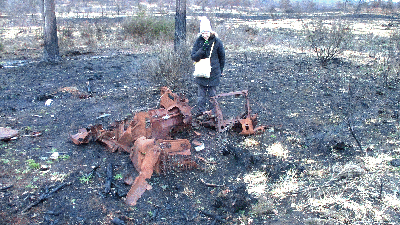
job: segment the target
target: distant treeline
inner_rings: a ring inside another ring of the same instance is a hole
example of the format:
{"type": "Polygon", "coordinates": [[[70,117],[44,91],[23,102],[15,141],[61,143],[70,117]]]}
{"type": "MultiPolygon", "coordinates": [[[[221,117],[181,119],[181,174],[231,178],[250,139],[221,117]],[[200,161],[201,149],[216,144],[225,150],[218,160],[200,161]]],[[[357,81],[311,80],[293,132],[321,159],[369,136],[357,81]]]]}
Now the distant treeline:
{"type": "MultiPolygon", "coordinates": [[[[400,3],[389,0],[330,0],[326,1],[318,0],[187,0],[187,10],[206,11],[236,10],[239,8],[271,13],[295,13],[310,12],[332,10],[342,10],[350,12],[358,12],[365,11],[390,13],[397,9],[400,3]]],[[[56,9],[57,13],[100,13],[110,15],[110,13],[117,15],[143,10],[149,10],[161,12],[164,11],[166,12],[175,10],[175,0],[93,0],[89,1],[85,0],[55,0],[57,8],[56,9]]],[[[41,12],[42,0],[0,0],[0,14],[20,15],[25,14],[35,14],[41,12]]]]}

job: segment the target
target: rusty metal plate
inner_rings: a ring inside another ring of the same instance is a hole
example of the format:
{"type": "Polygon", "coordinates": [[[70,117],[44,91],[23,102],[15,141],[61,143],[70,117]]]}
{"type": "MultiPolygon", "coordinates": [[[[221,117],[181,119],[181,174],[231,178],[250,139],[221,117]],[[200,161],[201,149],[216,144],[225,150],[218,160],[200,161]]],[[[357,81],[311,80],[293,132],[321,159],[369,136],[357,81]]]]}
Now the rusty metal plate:
{"type": "Polygon", "coordinates": [[[12,129],[8,128],[0,127],[0,140],[8,140],[18,135],[20,131],[12,129]]]}
{"type": "Polygon", "coordinates": [[[106,145],[106,146],[112,153],[119,149],[128,152],[130,152],[134,143],[138,138],[143,136],[147,138],[164,139],[171,139],[171,133],[187,128],[191,125],[191,108],[188,104],[188,100],[180,95],[173,93],[167,88],[163,87],[161,90],[160,108],[147,111],[147,112],[137,112],[132,120],[117,121],[112,124],[110,130],[104,130],[102,126],[98,125],[87,128],[80,129],[77,134],[70,136],[72,141],[76,144],[87,144],[92,140],[96,140],[106,145]]]}
{"type": "Polygon", "coordinates": [[[160,154],[160,148],[156,144],[154,139],[147,139],[142,136],[136,140],[135,144],[131,153],[131,159],[136,169],[139,173],[134,182],[130,190],[127,195],[125,202],[130,205],[134,206],[137,201],[146,190],[150,190],[152,187],[147,183],[146,179],[149,179],[152,175],[156,165],[158,163],[160,154]]]}
{"type": "Polygon", "coordinates": [[[134,181],[130,190],[127,195],[126,203],[130,205],[135,205],[137,201],[146,190],[150,190],[151,186],[145,181],[152,176],[153,172],[160,173],[161,171],[166,172],[172,168],[181,168],[186,169],[195,167],[196,163],[190,158],[191,154],[190,150],[191,146],[189,140],[185,139],[173,140],[164,140],[148,139],[144,137],[140,137],[136,141],[132,149],[130,157],[135,169],[139,172],[139,176],[134,181]]]}

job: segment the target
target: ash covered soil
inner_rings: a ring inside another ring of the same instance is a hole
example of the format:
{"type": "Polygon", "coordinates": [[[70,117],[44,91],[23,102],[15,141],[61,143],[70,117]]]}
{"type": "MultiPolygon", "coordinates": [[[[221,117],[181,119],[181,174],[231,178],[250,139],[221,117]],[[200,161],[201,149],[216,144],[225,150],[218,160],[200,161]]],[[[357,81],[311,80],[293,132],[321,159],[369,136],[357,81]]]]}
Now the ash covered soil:
{"type": "MultiPolygon", "coordinates": [[[[213,224],[215,217],[204,215],[208,213],[218,216],[228,224],[240,224],[245,221],[255,224],[302,224],[309,217],[324,218],[319,212],[294,208],[292,203],[306,202],[311,192],[289,191],[285,196],[273,197],[266,190],[289,171],[294,171],[298,178],[304,180],[303,188],[315,185],[306,182],[312,171],[324,166],[355,161],[367,151],[371,154],[386,152],[390,154],[397,144],[388,140],[397,136],[399,90],[394,82],[389,89],[372,74],[361,74],[360,66],[339,58],[323,68],[315,59],[304,54],[280,55],[273,53],[240,53],[228,52],[225,73],[217,93],[223,93],[240,90],[248,90],[252,112],[258,114],[259,125],[268,125],[265,133],[245,137],[231,131],[220,134],[214,130],[202,127],[192,128],[176,136],[205,143],[205,150],[195,151],[192,146],[192,154],[199,168],[187,171],[172,171],[166,174],[154,175],[149,179],[152,189],[145,192],[134,207],[124,204],[124,196],[131,187],[123,183],[123,176],[138,176],[127,153],[110,153],[100,144],[95,142],[78,146],[72,143],[68,136],[89,125],[102,124],[105,128],[115,121],[131,117],[137,112],[159,108],[159,87],[141,73],[141,66],[153,56],[144,54],[111,54],[100,57],[93,55],[68,57],[55,64],[36,62],[17,67],[0,69],[0,126],[20,130],[18,139],[0,142],[0,188],[0,224],[138,224],[213,224]],[[114,178],[111,192],[104,195],[106,168],[111,162],[114,178]],[[63,183],[67,184],[35,206],[27,208],[44,195],[63,183]],[[255,206],[263,199],[268,199],[269,206],[260,212],[254,212],[255,206]],[[267,183],[258,183],[247,176],[254,173],[261,173],[267,183]],[[91,93],[89,98],[81,98],[75,93],[88,94],[88,81],[91,93]],[[60,154],[57,160],[50,158],[55,151],[60,154]],[[283,155],[273,151],[273,145],[282,151],[283,155]],[[354,136],[359,140],[363,147],[361,152],[354,136]],[[44,104],[49,99],[53,100],[49,107],[44,104]],[[43,167],[38,170],[33,161],[43,167]],[[368,145],[380,146],[366,149],[368,145]],[[198,160],[197,155],[207,160],[198,160]]],[[[185,93],[192,107],[196,101],[196,86],[190,83],[185,93]]],[[[392,212],[392,218],[399,218],[398,213],[392,212]]],[[[236,110],[243,106],[233,106],[230,110],[236,110]]]]}

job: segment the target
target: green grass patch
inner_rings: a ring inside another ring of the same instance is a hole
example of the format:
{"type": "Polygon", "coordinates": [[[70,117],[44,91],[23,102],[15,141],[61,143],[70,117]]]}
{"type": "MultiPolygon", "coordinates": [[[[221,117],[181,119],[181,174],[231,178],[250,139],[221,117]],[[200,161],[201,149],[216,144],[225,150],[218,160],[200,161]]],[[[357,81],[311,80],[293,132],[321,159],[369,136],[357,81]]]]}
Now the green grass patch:
{"type": "Polygon", "coordinates": [[[90,181],[92,177],[92,174],[88,174],[90,175],[84,175],[79,178],[81,179],[79,179],[82,184],[84,183],[88,184],[90,181]]]}
{"type": "Polygon", "coordinates": [[[68,155],[62,155],[58,157],[60,159],[65,160],[63,161],[70,159],[70,156],[68,155]]]}
{"type": "Polygon", "coordinates": [[[0,159],[3,164],[7,164],[11,162],[10,161],[9,159],[0,159]]]}
{"type": "Polygon", "coordinates": [[[115,180],[119,180],[123,178],[122,174],[116,174],[114,177],[115,180]]]}
{"type": "Polygon", "coordinates": [[[26,159],[27,165],[28,163],[29,168],[34,169],[39,169],[41,165],[39,163],[35,162],[36,161],[32,159],[28,159],[27,161],[26,159]]]}

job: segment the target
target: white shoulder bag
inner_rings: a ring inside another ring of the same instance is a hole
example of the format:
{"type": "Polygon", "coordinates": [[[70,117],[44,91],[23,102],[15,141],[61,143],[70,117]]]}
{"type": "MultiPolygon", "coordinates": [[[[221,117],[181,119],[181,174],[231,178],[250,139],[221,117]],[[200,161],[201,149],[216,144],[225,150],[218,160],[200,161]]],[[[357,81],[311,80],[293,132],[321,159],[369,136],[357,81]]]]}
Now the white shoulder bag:
{"type": "Polygon", "coordinates": [[[211,48],[210,55],[208,58],[202,59],[198,62],[194,62],[195,67],[194,76],[195,77],[197,77],[210,78],[211,68],[211,64],[210,60],[213,49],[213,48],[215,41],[214,41],[211,48]]]}

